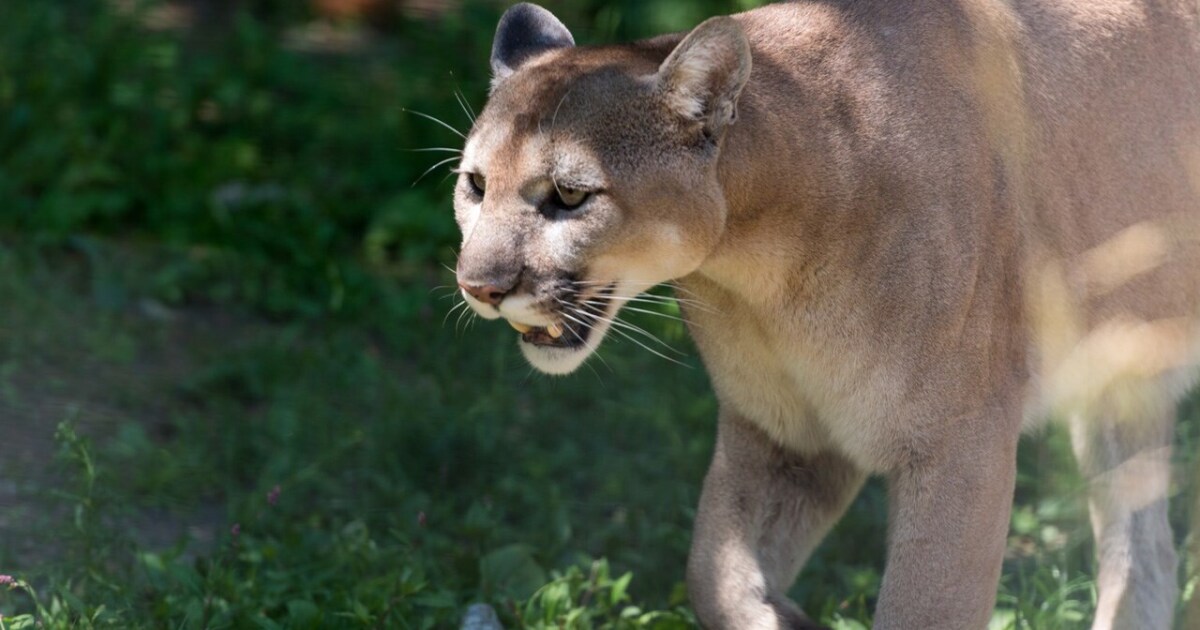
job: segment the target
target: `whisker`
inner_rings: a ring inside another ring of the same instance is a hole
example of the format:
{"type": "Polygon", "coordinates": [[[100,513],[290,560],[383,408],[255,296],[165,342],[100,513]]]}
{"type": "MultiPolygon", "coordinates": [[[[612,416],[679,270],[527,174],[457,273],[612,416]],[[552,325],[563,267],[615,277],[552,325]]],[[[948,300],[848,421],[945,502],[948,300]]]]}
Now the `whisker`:
{"type": "Polygon", "coordinates": [[[687,354],[671,346],[667,343],[641,328],[631,324],[624,320],[615,318],[611,319],[605,319],[615,330],[619,328],[634,333],[639,334],[659,345],[665,350],[682,357],[686,357],[687,354]]]}
{"type": "Polygon", "coordinates": [[[473,112],[469,107],[464,96],[456,89],[453,94],[463,112],[471,122],[474,125],[476,118],[473,112]]]}
{"type": "MultiPolygon", "coordinates": [[[[582,287],[597,287],[595,286],[607,287],[611,286],[615,288],[619,283],[612,281],[590,280],[571,280],[571,285],[582,287]]],[[[648,289],[641,292],[650,295],[656,295],[647,292],[651,289],[648,289]]],[[[666,296],[656,296],[659,297],[668,297],[666,296]]]]}
{"type": "Polygon", "coordinates": [[[462,150],[448,147],[427,147],[425,148],[403,149],[407,152],[450,152],[462,155],[462,150]]]}
{"type": "Polygon", "coordinates": [[[686,353],[675,348],[647,331],[629,323],[624,320],[614,318],[611,322],[612,325],[622,328],[631,332],[640,334],[646,338],[655,342],[664,349],[682,357],[687,357],[686,353]]]}
{"type": "Polygon", "coordinates": [[[626,298],[629,302],[640,302],[646,304],[661,305],[669,305],[674,303],[680,306],[685,306],[705,313],[714,314],[719,314],[719,311],[706,303],[694,300],[675,298],[669,298],[658,300],[652,299],[648,300],[644,299],[645,295],[626,298]]]}
{"type": "Polygon", "coordinates": [[[608,297],[624,300],[627,302],[635,302],[658,306],[669,305],[673,303],[678,303],[703,312],[714,314],[718,314],[720,312],[705,303],[683,298],[673,298],[658,296],[651,294],[641,294],[637,296],[609,295],[608,297]]]}
{"type": "Polygon", "coordinates": [[[668,283],[666,286],[670,287],[674,294],[672,295],[673,299],[682,303],[687,303],[695,305],[702,305],[707,307],[711,312],[716,313],[717,309],[703,300],[700,295],[693,291],[676,284],[668,283]],[[690,297],[682,297],[684,296],[692,296],[690,297]]]}
{"type": "Polygon", "coordinates": [[[446,293],[436,298],[442,300],[454,297],[460,295],[458,287],[446,285],[434,287],[428,292],[431,293],[441,290],[446,290],[446,293]]]}
{"type": "MultiPolygon", "coordinates": [[[[596,369],[596,368],[589,363],[584,362],[584,365],[588,367],[592,372],[597,379],[606,390],[607,388],[607,383],[603,379],[600,373],[596,369]]],[[[612,371],[612,367],[607,365],[607,364],[599,354],[593,351],[593,354],[612,371]]]]}
{"type": "Polygon", "coordinates": [[[691,366],[659,352],[648,346],[624,331],[616,327],[612,327],[611,330],[646,350],[647,351],[661,358],[676,364],[690,369],[691,366]]]}
{"type": "MultiPolygon", "coordinates": [[[[597,347],[588,343],[579,333],[568,327],[569,331],[607,367],[612,371],[612,368],[599,353],[597,347]]],[[[573,316],[569,312],[572,307],[569,303],[563,303],[566,306],[560,314],[570,320],[589,330],[595,330],[593,326],[573,316]]]]}
{"type": "Polygon", "coordinates": [[[673,282],[669,282],[664,285],[670,287],[675,293],[681,293],[692,296],[697,299],[700,297],[695,291],[691,290],[673,282]]]}
{"type": "MultiPolygon", "coordinates": [[[[459,327],[462,325],[464,316],[470,315],[474,315],[474,311],[469,308],[466,308],[461,311],[456,321],[455,328],[456,334],[462,334],[463,330],[459,327]]],[[[468,318],[468,324],[470,323],[468,318]]],[[[466,304],[465,300],[463,303],[466,304]]]]}
{"type": "Polygon", "coordinates": [[[414,110],[402,108],[402,111],[420,116],[436,123],[451,131],[466,141],[466,136],[459,130],[445,122],[433,116],[414,110]]]}
{"type": "Polygon", "coordinates": [[[445,183],[445,181],[451,177],[452,176],[457,174],[455,170],[452,169],[446,176],[445,175],[441,181],[440,179],[438,184],[439,186],[445,183]]]}
{"type": "MultiPolygon", "coordinates": [[[[572,305],[563,302],[564,306],[566,306],[560,314],[570,320],[589,330],[594,330],[594,324],[581,319],[581,317],[585,317],[585,314],[578,311],[572,311],[572,305]]],[[[572,330],[572,331],[581,342],[584,341],[579,335],[572,330]]]]}
{"type": "Polygon", "coordinates": [[[664,285],[672,288],[673,289],[689,293],[694,293],[692,290],[685,287],[674,280],[670,280],[663,283],[664,285]]]}
{"type": "MultiPolygon", "coordinates": [[[[612,282],[588,281],[579,281],[577,280],[572,282],[576,286],[588,288],[589,287],[601,286],[606,287],[612,285],[612,282]]],[[[669,300],[680,299],[676,296],[672,295],[661,295],[654,293],[652,293],[647,290],[639,293],[636,295],[643,295],[658,299],[669,300]]],[[[686,300],[690,298],[682,298],[686,300]]]]}
{"type": "MultiPolygon", "coordinates": [[[[715,314],[719,312],[714,308],[701,300],[677,296],[663,296],[644,292],[633,296],[609,293],[607,297],[631,301],[637,301],[648,303],[670,304],[675,303],[684,304],[701,311],[715,314]]],[[[573,285],[581,287],[598,286],[610,286],[611,282],[573,280],[573,285]]]]}
{"type": "Polygon", "coordinates": [[[643,293],[632,295],[626,295],[614,293],[608,293],[608,297],[624,299],[638,299],[658,301],[665,303],[670,303],[679,301],[678,298],[669,296],[663,296],[650,293],[643,293]]]}
{"type": "Polygon", "coordinates": [[[460,95],[462,95],[463,101],[469,111],[472,119],[476,120],[478,117],[475,111],[471,105],[468,99],[462,93],[460,89],[460,95]]]}
{"type": "MultiPolygon", "coordinates": [[[[468,303],[464,301],[460,301],[451,307],[447,312],[442,321],[441,326],[445,327],[446,323],[451,315],[458,310],[468,303]]],[[[460,315],[461,318],[461,312],[460,315]]]]}
{"type": "Polygon", "coordinates": [[[413,182],[412,186],[414,187],[426,176],[431,172],[441,166],[460,159],[460,156],[453,156],[455,157],[448,158],[437,163],[432,166],[423,173],[413,182]]]}
{"type": "Polygon", "coordinates": [[[689,301],[696,302],[696,300],[692,300],[684,297],[682,303],[679,298],[671,296],[665,296],[648,293],[644,293],[628,295],[616,293],[601,294],[608,298],[647,301],[652,301],[665,304],[684,303],[689,301]]]}
{"type": "Polygon", "coordinates": [[[665,313],[624,305],[623,310],[632,311],[662,318],[686,324],[690,323],[686,319],[665,313]]]}
{"type": "Polygon", "coordinates": [[[686,354],[671,346],[651,333],[635,325],[614,316],[610,318],[604,316],[597,305],[589,304],[590,300],[583,303],[584,308],[588,308],[596,320],[608,322],[612,326],[620,327],[642,335],[654,341],[670,351],[685,357],[686,354]]]}
{"type": "MultiPolygon", "coordinates": [[[[678,296],[664,296],[646,292],[641,293],[638,295],[666,301],[673,300],[683,303],[704,304],[703,300],[699,299],[699,295],[692,290],[684,287],[672,281],[668,281],[661,284],[671,289],[694,297],[690,298],[682,298],[678,296]]],[[[614,283],[610,281],[605,281],[573,280],[572,284],[576,286],[586,287],[597,286],[608,286],[614,283]]],[[[623,296],[613,295],[610,297],[621,297],[629,300],[629,296],[623,296]]]]}
{"type": "Polygon", "coordinates": [[[441,323],[441,327],[445,327],[446,323],[451,315],[457,310],[467,303],[463,301],[454,305],[448,310],[441,323]]]}
{"type": "MultiPolygon", "coordinates": [[[[468,117],[472,119],[472,123],[476,118],[475,111],[471,107],[465,96],[462,92],[460,88],[457,87],[457,80],[456,82],[455,93],[462,99],[461,102],[468,111],[468,117]]],[[[450,70],[449,75],[454,78],[454,72],[450,70]]]]}

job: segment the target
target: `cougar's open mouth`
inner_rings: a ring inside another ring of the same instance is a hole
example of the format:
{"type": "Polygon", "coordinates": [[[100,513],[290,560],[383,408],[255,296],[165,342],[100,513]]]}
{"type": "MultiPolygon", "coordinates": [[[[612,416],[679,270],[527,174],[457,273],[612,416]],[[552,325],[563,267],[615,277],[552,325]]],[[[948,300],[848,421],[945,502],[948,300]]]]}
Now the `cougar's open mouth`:
{"type": "Polygon", "coordinates": [[[509,324],[520,333],[521,340],[529,344],[541,347],[575,349],[587,346],[592,332],[598,324],[607,320],[613,286],[609,284],[591,297],[578,299],[574,301],[558,300],[561,304],[558,314],[558,321],[543,327],[536,327],[509,320],[509,324]]]}
{"type": "Polygon", "coordinates": [[[580,330],[562,323],[557,322],[544,327],[533,327],[509,320],[509,324],[521,334],[521,338],[524,342],[540,346],[555,347],[569,347],[585,343],[588,331],[585,327],[580,330]]]}

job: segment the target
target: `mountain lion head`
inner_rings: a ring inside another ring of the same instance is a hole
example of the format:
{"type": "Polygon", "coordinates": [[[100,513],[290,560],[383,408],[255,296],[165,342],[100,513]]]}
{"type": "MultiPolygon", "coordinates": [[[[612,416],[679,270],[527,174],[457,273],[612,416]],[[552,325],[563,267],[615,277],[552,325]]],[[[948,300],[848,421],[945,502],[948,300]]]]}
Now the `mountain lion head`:
{"type": "Polygon", "coordinates": [[[498,26],[491,57],[493,80],[489,101],[468,134],[454,195],[456,219],[464,236],[456,274],[464,298],[482,318],[504,318],[519,331],[519,347],[533,366],[546,373],[565,374],[575,370],[600,344],[621,307],[634,296],[659,283],[686,275],[697,269],[722,236],[727,209],[715,172],[725,130],[735,120],[737,99],[751,72],[750,49],[738,24],[727,18],[713,18],[681,40],[669,36],[630,48],[575,48],[572,35],[548,10],[522,3],[505,12],[498,26]]]}

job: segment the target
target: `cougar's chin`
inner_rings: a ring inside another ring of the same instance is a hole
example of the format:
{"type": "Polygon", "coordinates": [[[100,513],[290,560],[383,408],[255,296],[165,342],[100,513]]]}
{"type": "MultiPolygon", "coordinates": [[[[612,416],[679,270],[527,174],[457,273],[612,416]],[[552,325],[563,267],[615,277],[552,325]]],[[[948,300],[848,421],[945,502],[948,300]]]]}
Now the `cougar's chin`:
{"type": "Polygon", "coordinates": [[[583,343],[558,345],[545,345],[525,340],[528,335],[522,335],[519,342],[520,351],[534,368],[544,373],[554,375],[566,375],[577,369],[595,350],[609,329],[609,323],[599,323],[589,331],[583,343]]]}

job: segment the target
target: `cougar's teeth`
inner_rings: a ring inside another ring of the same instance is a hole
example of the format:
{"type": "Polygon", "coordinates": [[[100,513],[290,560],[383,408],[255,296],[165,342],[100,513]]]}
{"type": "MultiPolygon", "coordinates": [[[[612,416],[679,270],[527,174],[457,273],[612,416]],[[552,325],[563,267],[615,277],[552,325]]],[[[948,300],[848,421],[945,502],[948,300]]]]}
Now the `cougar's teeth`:
{"type": "Polygon", "coordinates": [[[546,327],[546,331],[552,338],[556,339],[562,336],[563,332],[562,324],[558,323],[553,323],[546,327]]]}
{"type": "Polygon", "coordinates": [[[533,327],[510,320],[509,321],[510,326],[519,332],[523,334],[530,332],[533,327]]]}

